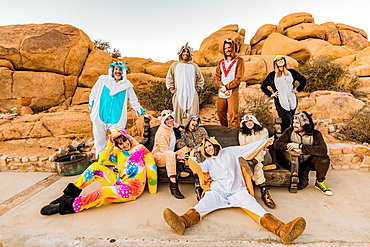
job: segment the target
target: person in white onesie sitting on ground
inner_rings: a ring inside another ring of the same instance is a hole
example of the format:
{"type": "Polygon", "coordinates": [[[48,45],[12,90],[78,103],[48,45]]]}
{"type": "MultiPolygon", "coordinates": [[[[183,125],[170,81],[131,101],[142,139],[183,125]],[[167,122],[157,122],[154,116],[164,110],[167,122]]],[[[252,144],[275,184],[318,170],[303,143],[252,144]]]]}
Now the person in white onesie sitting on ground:
{"type": "Polygon", "coordinates": [[[176,233],[180,235],[184,234],[186,228],[198,222],[209,213],[218,209],[236,207],[240,207],[254,220],[266,229],[279,236],[284,244],[289,244],[302,234],[306,226],[305,218],[299,217],[286,224],[279,220],[271,214],[264,210],[253,196],[253,187],[250,178],[238,162],[238,158],[242,157],[247,160],[252,159],[262,150],[273,142],[272,138],[251,143],[244,146],[238,146],[223,148],[213,137],[204,139],[200,147],[200,151],[207,159],[202,163],[197,163],[193,158],[194,150],[190,151],[189,166],[195,174],[198,174],[202,186],[206,191],[203,198],[199,200],[198,204],[191,208],[184,214],[179,216],[167,207],[163,212],[163,217],[166,222],[176,233]],[[206,189],[207,180],[210,185],[206,189]]]}
{"type": "Polygon", "coordinates": [[[112,133],[116,132],[116,129],[125,129],[127,121],[127,102],[129,102],[131,107],[140,115],[144,115],[146,111],[142,108],[134,91],[131,82],[126,77],[126,71],[128,68],[124,65],[126,61],[122,62],[115,62],[110,65],[108,75],[101,75],[93,87],[89,97],[89,107],[91,110],[90,118],[93,125],[94,144],[96,151],[96,159],[102,153],[106,145],[106,135],[108,129],[112,133]]]}

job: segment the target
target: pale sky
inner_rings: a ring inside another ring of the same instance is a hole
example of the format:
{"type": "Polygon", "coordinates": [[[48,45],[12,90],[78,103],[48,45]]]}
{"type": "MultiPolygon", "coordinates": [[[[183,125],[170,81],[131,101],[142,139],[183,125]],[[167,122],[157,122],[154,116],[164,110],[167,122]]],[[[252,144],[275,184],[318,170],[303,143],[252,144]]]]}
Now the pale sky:
{"type": "Polygon", "coordinates": [[[307,1],[297,0],[261,0],[257,1],[245,0],[188,0],[184,1],[172,0],[113,0],[109,1],[83,0],[14,0],[0,0],[0,5],[2,9],[0,16],[0,26],[17,24],[50,23],[69,24],[81,29],[93,40],[100,38],[105,41],[109,41],[111,47],[120,49],[122,56],[150,58],[158,62],[164,62],[177,59],[177,51],[187,42],[197,51],[202,41],[214,32],[229,24],[237,24],[246,30],[245,44],[249,42],[259,27],[265,24],[273,24],[278,25],[280,19],[289,14],[299,12],[307,12],[313,15],[316,24],[321,24],[327,22],[342,23],[362,29],[370,35],[370,21],[369,12],[370,2],[366,0],[311,0],[307,1]]]}

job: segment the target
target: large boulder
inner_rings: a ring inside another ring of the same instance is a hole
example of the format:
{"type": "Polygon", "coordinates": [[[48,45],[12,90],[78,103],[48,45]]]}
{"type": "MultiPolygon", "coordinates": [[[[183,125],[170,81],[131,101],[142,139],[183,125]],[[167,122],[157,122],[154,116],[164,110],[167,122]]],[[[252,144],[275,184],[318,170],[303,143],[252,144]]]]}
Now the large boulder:
{"type": "Polygon", "coordinates": [[[288,28],[295,25],[302,23],[314,23],[314,19],[311,14],[303,12],[298,12],[300,13],[293,13],[288,15],[284,17],[279,21],[279,25],[284,29],[288,28]]]}
{"type": "Polygon", "coordinates": [[[365,49],[367,47],[369,47],[369,43],[367,39],[362,35],[358,33],[348,30],[339,30],[340,36],[341,36],[342,46],[345,46],[351,49],[358,51],[365,49]]]}
{"type": "Polygon", "coordinates": [[[203,40],[203,42],[201,43],[199,51],[203,60],[199,61],[197,56],[193,58],[194,62],[195,62],[201,66],[216,66],[219,61],[223,58],[223,42],[228,38],[232,39],[240,45],[244,44],[244,39],[243,32],[238,32],[238,25],[228,25],[215,32],[203,40]]]}
{"type": "Polygon", "coordinates": [[[129,69],[129,73],[145,73],[145,69],[153,64],[155,62],[151,59],[148,59],[136,57],[123,57],[121,60],[126,62],[125,66],[129,69]]]}
{"type": "Polygon", "coordinates": [[[361,51],[356,54],[356,58],[354,62],[349,66],[349,71],[350,69],[351,74],[358,76],[367,77],[365,76],[370,76],[370,47],[367,48],[361,51]]]}
{"type": "Polygon", "coordinates": [[[350,64],[354,62],[356,58],[356,55],[354,54],[352,55],[344,56],[344,57],[336,59],[335,61],[334,59],[334,62],[339,63],[348,67],[349,65],[350,67],[350,64]]]}
{"type": "Polygon", "coordinates": [[[79,75],[89,53],[93,48],[93,43],[87,35],[81,30],[70,25],[54,24],[49,23],[45,24],[12,25],[0,27],[0,58],[8,60],[13,64],[16,70],[28,70],[53,72],[68,75],[79,75]]]}
{"type": "Polygon", "coordinates": [[[298,41],[292,39],[285,36],[281,34],[276,33],[272,33],[266,40],[262,49],[261,55],[286,55],[291,57],[298,61],[299,63],[303,63],[307,61],[311,56],[309,49],[303,44],[298,41]]]}
{"type": "Polygon", "coordinates": [[[278,33],[283,34],[284,32],[283,28],[281,26],[270,24],[265,24],[258,29],[255,34],[250,41],[250,45],[253,46],[259,42],[267,38],[270,34],[274,33],[278,33]]]}
{"type": "MultiPolygon", "coordinates": [[[[6,108],[10,109],[11,108],[19,105],[12,105],[18,97],[32,97],[31,108],[37,111],[40,111],[48,109],[51,107],[59,104],[66,100],[65,94],[66,86],[65,84],[66,80],[66,76],[58,74],[46,72],[17,71],[16,71],[12,73],[12,78],[6,81],[11,81],[11,90],[6,92],[8,97],[13,100],[4,101],[6,104],[6,108]]],[[[0,99],[1,99],[3,94],[1,94],[0,99]]],[[[75,80],[75,85],[77,82],[75,80]]]]}
{"type": "Polygon", "coordinates": [[[148,74],[142,73],[132,73],[127,75],[127,79],[130,80],[134,87],[134,90],[137,91],[148,91],[149,88],[152,83],[163,82],[165,82],[165,78],[156,77],[148,74]]]}
{"type": "Polygon", "coordinates": [[[166,78],[169,68],[174,61],[169,61],[165,63],[156,62],[151,65],[147,66],[145,70],[146,73],[155,77],[166,78]]]}
{"type": "Polygon", "coordinates": [[[362,109],[365,105],[365,103],[355,98],[352,94],[348,93],[329,91],[318,91],[311,93],[309,97],[302,99],[298,105],[298,109],[307,111],[312,113],[315,119],[332,119],[334,123],[342,122],[351,118],[351,114],[357,111],[362,109]],[[306,101],[310,101],[310,104],[306,104],[306,101]]]}
{"type": "Polygon", "coordinates": [[[321,24],[321,26],[325,31],[326,34],[325,39],[326,40],[331,44],[334,45],[341,45],[341,40],[340,35],[336,26],[333,22],[328,22],[321,24]]]}
{"type": "Polygon", "coordinates": [[[327,41],[319,39],[315,39],[311,38],[310,39],[306,39],[299,41],[305,46],[306,46],[312,55],[313,56],[315,56],[323,47],[328,46],[332,46],[332,44],[327,41]]]}
{"type": "Polygon", "coordinates": [[[87,87],[92,88],[98,79],[100,75],[104,75],[108,74],[109,64],[112,63],[112,59],[111,55],[106,52],[102,50],[96,49],[94,49],[89,55],[87,58],[81,74],[78,79],[78,86],[83,87],[87,87]]]}
{"type": "Polygon", "coordinates": [[[326,56],[334,60],[335,59],[341,58],[347,56],[355,54],[355,51],[354,51],[343,46],[336,46],[332,45],[334,46],[326,46],[319,50],[315,55],[316,56],[326,56]]]}
{"type": "Polygon", "coordinates": [[[316,38],[324,40],[326,36],[326,32],[324,28],[323,28],[319,25],[312,23],[302,23],[289,28],[287,28],[284,32],[284,34],[290,38],[297,40],[300,40],[310,38],[316,38]]]}

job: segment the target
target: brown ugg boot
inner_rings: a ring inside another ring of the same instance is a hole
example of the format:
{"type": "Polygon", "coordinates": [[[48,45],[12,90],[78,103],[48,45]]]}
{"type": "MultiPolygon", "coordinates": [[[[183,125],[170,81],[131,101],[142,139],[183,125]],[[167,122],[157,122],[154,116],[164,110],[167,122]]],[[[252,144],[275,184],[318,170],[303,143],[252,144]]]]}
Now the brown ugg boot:
{"type": "Polygon", "coordinates": [[[199,222],[201,217],[199,213],[193,208],[188,210],[186,213],[181,216],[179,216],[170,209],[166,208],[165,210],[164,208],[163,215],[164,219],[169,226],[179,235],[183,235],[185,231],[185,229],[194,224],[199,222]]]}
{"type": "Polygon", "coordinates": [[[261,218],[260,223],[264,228],[277,235],[281,238],[282,243],[287,245],[292,243],[295,239],[301,235],[305,229],[306,225],[306,222],[304,218],[300,217],[297,218],[286,224],[282,222],[269,213],[267,213],[261,218]]]}

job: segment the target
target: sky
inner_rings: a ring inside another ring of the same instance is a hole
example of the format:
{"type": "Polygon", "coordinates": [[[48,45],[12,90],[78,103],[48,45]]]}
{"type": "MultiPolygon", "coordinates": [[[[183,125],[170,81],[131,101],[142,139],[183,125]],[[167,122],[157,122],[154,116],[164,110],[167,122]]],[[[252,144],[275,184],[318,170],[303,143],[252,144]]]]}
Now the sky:
{"type": "Polygon", "coordinates": [[[172,0],[113,0],[107,1],[87,0],[18,0],[14,1],[8,0],[0,0],[2,11],[0,15],[0,26],[20,24],[35,24],[50,23],[69,24],[81,29],[93,40],[100,39],[108,41],[112,49],[115,48],[121,51],[122,56],[150,58],[157,62],[164,62],[178,59],[177,52],[186,42],[197,51],[202,41],[214,32],[229,24],[238,24],[239,28],[246,30],[245,44],[249,42],[259,27],[265,24],[278,24],[283,17],[289,14],[299,12],[306,12],[312,14],[316,24],[321,24],[327,22],[341,23],[362,29],[370,35],[369,1],[365,0],[312,0],[308,1],[296,0],[261,0],[257,1],[245,0],[188,0],[184,1],[172,0]]]}

